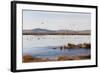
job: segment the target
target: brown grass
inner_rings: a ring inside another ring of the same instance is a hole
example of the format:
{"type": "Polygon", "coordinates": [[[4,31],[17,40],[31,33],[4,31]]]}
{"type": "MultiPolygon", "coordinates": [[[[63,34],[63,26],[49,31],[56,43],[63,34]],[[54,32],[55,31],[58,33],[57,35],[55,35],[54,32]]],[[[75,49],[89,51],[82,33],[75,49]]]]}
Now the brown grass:
{"type": "Polygon", "coordinates": [[[71,56],[59,56],[58,55],[57,60],[51,60],[47,58],[39,58],[33,57],[29,55],[25,55],[24,57],[23,55],[23,61],[24,63],[33,62],[41,62],[54,61],[62,61],[75,60],[81,60],[90,59],[91,58],[90,55],[83,55],[71,56]]]}
{"type": "Polygon", "coordinates": [[[47,58],[43,59],[44,58],[39,58],[33,57],[29,55],[25,55],[24,57],[23,55],[23,61],[24,63],[29,62],[45,62],[49,60],[47,58]]]}

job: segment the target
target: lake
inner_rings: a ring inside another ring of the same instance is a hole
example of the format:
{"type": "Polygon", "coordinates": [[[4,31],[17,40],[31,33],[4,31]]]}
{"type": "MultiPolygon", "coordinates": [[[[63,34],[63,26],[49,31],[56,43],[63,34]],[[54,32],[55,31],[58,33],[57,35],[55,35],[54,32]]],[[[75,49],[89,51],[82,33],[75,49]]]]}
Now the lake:
{"type": "Polygon", "coordinates": [[[58,48],[57,49],[53,49],[53,47],[59,46],[66,45],[69,43],[76,44],[86,43],[90,43],[91,42],[90,39],[90,35],[23,35],[23,55],[30,55],[34,57],[42,58],[46,58],[53,59],[57,57],[58,56],[65,55],[70,56],[81,55],[85,55],[83,54],[88,55],[90,55],[91,52],[90,49],[83,48],[79,49],[75,48],[77,49],[62,49],[62,50],[58,48]]]}

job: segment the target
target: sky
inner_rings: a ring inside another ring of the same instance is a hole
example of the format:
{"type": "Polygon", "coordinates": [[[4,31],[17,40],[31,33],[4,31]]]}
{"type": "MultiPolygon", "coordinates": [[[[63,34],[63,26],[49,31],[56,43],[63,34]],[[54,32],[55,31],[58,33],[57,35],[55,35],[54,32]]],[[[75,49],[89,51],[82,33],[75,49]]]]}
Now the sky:
{"type": "Polygon", "coordinates": [[[28,10],[23,10],[23,30],[29,30],[37,28],[52,30],[90,30],[91,28],[91,15],[90,13],[86,13],[72,12],[61,12],[47,11],[42,11],[28,10]]]}

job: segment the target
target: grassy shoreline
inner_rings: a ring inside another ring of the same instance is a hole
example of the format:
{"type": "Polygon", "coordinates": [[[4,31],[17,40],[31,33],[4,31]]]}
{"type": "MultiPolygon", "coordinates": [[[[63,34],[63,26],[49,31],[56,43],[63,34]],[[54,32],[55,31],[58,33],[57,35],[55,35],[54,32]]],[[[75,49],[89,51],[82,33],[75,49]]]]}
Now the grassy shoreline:
{"type": "Polygon", "coordinates": [[[36,62],[42,62],[55,61],[63,61],[76,60],[82,60],[91,59],[91,56],[89,55],[83,55],[71,56],[58,56],[56,60],[55,59],[53,60],[46,58],[39,58],[33,57],[29,55],[24,55],[23,58],[23,63],[36,62]]]}

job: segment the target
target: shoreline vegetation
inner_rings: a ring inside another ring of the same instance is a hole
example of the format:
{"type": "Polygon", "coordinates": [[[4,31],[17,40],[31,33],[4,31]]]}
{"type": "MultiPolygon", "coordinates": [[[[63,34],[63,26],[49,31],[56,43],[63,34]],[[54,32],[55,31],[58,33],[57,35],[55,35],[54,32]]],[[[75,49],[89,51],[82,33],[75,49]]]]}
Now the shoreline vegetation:
{"type": "Polygon", "coordinates": [[[70,56],[60,56],[56,57],[56,59],[42,58],[33,57],[30,55],[24,55],[23,58],[23,63],[36,62],[42,62],[55,61],[63,61],[76,60],[84,60],[91,59],[91,56],[89,55],[84,55],[70,56]]]}
{"type": "Polygon", "coordinates": [[[86,33],[21,33],[24,35],[90,35],[92,34],[86,33]]]}
{"type": "Polygon", "coordinates": [[[91,49],[91,44],[89,43],[77,44],[78,45],[74,44],[68,43],[68,45],[64,45],[56,47],[51,48],[54,49],[58,49],[56,48],[65,49],[79,49],[83,48],[87,49],[91,49]]]}
{"type": "MultiPolygon", "coordinates": [[[[36,62],[42,62],[55,61],[61,61],[74,60],[82,60],[91,59],[91,55],[89,53],[88,55],[84,54],[82,54],[75,56],[71,56],[63,55],[55,57],[56,59],[42,58],[33,57],[30,55],[23,55],[23,63],[36,62]]],[[[65,45],[57,47],[53,47],[52,49],[59,49],[60,47],[61,51],[63,49],[80,49],[84,48],[87,49],[91,49],[91,44],[90,43],[76,44],[78,45],[69,43],[68,44],[67,46],[65,45]]]]}

